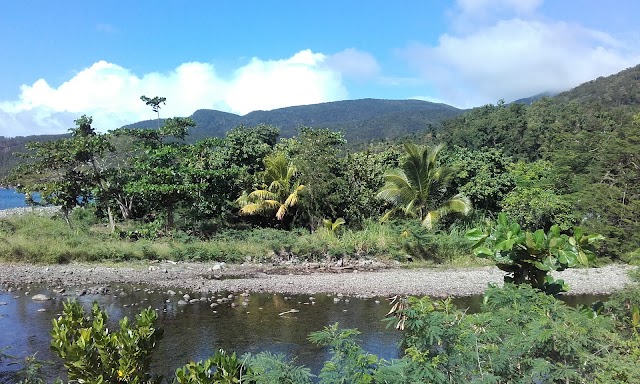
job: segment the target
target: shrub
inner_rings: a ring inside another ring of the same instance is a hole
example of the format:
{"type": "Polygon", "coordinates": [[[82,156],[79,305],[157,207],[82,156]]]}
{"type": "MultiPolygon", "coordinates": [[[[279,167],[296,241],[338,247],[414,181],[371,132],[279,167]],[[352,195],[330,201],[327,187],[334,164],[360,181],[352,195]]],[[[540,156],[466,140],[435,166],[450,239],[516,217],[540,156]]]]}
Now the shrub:
{"type": "Polygon", "coordinates": [[[63,360],[70,381],[94,383],[121,383],[144,384],[159,383],[160,379],[150,374],[151,353],[162,336],[163,330],[155,328],[156,314],[152,309],[143,310],[136,318],[134,324],[130,324],[126,317],[119,322],[119,330],[113,331],[107,327],[107,313],[99,309],[97,303],[93,304],[91,314],[87,317],[80,303],[69,301],[64,304],[63,314],[53,321],[51,348],[53,352],[63,360]]]}

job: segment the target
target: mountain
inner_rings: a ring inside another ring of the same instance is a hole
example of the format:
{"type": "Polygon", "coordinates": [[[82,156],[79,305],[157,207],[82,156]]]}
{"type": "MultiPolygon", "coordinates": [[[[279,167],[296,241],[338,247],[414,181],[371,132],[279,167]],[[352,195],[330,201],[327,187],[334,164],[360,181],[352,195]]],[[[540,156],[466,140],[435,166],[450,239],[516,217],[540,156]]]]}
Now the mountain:
{"type": "MultiPolygon", "coordinates": [[[[197,125],[189,134],[191,141],[214,136],[223,136],[226,131],[239,125],[254,126],[260,124],[269,124],[280,128],[282,137],[290,137],[295,135],[295,128],[302,126],[328,128],[335,131],[342,131],[349,142],[367,141],[408,135],[424,129],[441,121],[461,114],[464,111],[448,105],[416,100],[399,100],[359,99],[281,108],[268,111],[255,111],[243,116],[214,110],[198,110],[191,116],[197,125]]],[[[157,125],[156,120],[147,120],[125,126],[125,128],[149,128],[157,125]]]]}
{"type": "Polygon", "coordinates": [[[607,77],[599,77],[596,79],[582,84],[568,91],[560,93],[554,99],[563,102],[575,102],[579,104],[596,104],[606,107],[612,107],[640,105],[640,65],[638,65],[607,77]]]}
{"type": "Polygon", "coordinates": [[[521,104],[530,105],[535,102],[543,98],[544,97],[553,97],[557,95],[557,93],[551,92],[543,92],[529,97],[518,99],[510,103],[511,104],[521,104]]]}
{"type": "Polygon", "coordinates": [[[0,178],[7,175],[8,170],[18,165],[23,160],[15,155],[17,153],[26,151],[25,146],[28,142],[37,141],[43,142],[56,140],[70,136],[67,134],[63,134],[59,135],[43,135],[21,136],[9,138],[0,135],[0,178]]]}

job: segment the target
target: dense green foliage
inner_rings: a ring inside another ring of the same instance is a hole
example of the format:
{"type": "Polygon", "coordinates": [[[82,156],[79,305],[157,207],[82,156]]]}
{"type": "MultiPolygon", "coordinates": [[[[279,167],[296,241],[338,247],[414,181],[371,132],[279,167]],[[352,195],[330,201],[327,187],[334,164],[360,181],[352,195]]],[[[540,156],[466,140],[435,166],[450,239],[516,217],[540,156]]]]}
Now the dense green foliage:
{"type": "Polygon", "coordinates": [[[534,232],[523,231],[518,223],[509,221],[505,212],[498,215],[497,223],[486,232],[477,229],[467,232],[467,238],[474,242],[473,249],[477,256],[493,260],[500,269],[506,272],[505,283],[522,284],[528,284],[547,293],[555,294],[569,290],[564,281],[554,279],[550,273],[578,266],[587,266],[595,260],[594,244],[602,239],[602,235],[588,235],[583,233],[581,228],[575,228],[573,237],[560,233],[560,228],[556,225],[552,226],[547,233],[540,228],[534,232]]]}
{"type": "Polygon", "coordinates": [[[390,210],[384,215],[383,220],[387,219],[397,210],[402,211],[405,215],[417,217],[424,226],[431,229],[440,218],[450,213],[460,213],[466,215],[470,212],[472,208],[470,200],[462,194],[457,194],[452,197],[447,187],[454,171],[451,167],[440,165],[438,157],[443,148],[442,144],[433,148],[420,148],[412,144],[405,144],[407,155],[401,162],[401,168],[389,170],[384,174],[385,184],[378,193],[377,197],[392,204],[394,208],[390,210]]]}
{"type": "Polygon", "coordinates": [[[577,224],[589,231],[603,234],[605,238],[599,252],[613,258],[619,258],[637,251],[640,247],[640,148],[640,106],[637,102],[640,96],[637,81],[640,65],[613,76],[587,83],[553,98],[543,98],[529,105],[500,103],[481,107],[445,122],[437,138],[449,144],[463,147],[471,151],[485,151],[499,149],[504,155],[521,162],[512,171],[516,188],[503,190],[503,199],[498,206],[527,228],[543,227],[548,228],[555,223],[564,229],[577,224]],[[537,170],[537,175],[529,172],[530,167],[537,170]]]}
{"type": "Polygon", "coordinates": [[[108,315],[94,303],[91,313],[88,317],[79,303],[70,301],[65,303],[62,315],[53,321],[51,348],[54,353],[63,360],[69,380],[96,384],[107,383],[121,383],[144,384],[159,383],[161,379],[150,375],[151,353],[162,336],[163,331],[154,327],[158,315],[152,309],[146,309],[136,316],[135,323],[131,324],[126,317],[119,321],[119,330],[110,330],[107,323],[108,315]]]}

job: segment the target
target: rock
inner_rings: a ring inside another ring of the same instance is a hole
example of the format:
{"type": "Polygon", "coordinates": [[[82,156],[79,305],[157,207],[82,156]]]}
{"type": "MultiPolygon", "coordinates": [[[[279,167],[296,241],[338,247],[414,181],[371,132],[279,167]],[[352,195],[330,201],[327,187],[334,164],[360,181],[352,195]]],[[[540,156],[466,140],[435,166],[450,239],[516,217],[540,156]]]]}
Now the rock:
{"type": "Polygon", "coordinates": [[[183,298],[185,301],[189,301],[191,298],[189,294],[185,294],[184,293],[183,298]]]}
{"type": "Polygon", "coordinates": [[[210,306],[212,308],[219,306],[218,305],[218,303],[211,303],[210,306]]]}
{"type": "Polygon", "coordinates": [[[7,305],[7,303],[5,302],[0,302],[0,306],[7,305]]]}
{"type": "Polygon", "coordinates": [[[45,312],[48,311],[44,308],[40,308],[36,311],[39,312],[45,312]]]}
{"type": "Polygon", "coordinates": [[[176,303],[180,306],[183,306],[188,304],[189,303],[184,300],[180,300],[176,303]]]}
{"type": "Polygon", "coordinates": [[[200,302],[200,300],[198,299],[193,299],[189,300],[189,302],[190,304],[194,304],[200,302]]]}
{"type": "Polygon", "coordinates": [[[169,295],[173,296],[176,295],[176,292],[172,290],[168,290],[166,293],[169,295]]]}
{"type": "Polygon", "coordinates": [[[212,271],[219,270],[223,269],[223,265],[220,263],[218,263],[214,265],[209,269],[212,271]]]}
{"type": "Polygon", "coordinates": [[[43,294],[37,294],[33,296],[32,295],[32,300],[37,301],[47,301],[52,299],[48,296],[43,294]]]}

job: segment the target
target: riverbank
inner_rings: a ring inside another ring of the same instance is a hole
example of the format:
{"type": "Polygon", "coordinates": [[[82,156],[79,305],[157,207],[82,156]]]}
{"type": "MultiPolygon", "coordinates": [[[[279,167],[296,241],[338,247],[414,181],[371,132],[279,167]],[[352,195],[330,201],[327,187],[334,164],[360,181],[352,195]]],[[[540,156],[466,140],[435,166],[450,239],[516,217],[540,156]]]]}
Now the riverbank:
{"type": "MultiPolygon", "coordinates": [[[[451,269],[445,268],[425,268],[409,269],[385,266],[371,263],[363,263],[345,267],[326,267],[312,263],[288,267],[254,264],[232,265],[228,266],[223,263],[158,262],[140,262],[136,263],[100,264],[73,264],[44,266],[19,264],[0,263],[0,282],[6,287],[27,284],[40,284],[55,287],[97,287],[117,283],[144,284],[163,289],[179,289],[196,293],[231,292],[263,292],[297,294],[314,294],[325,293],[364,297],[403,295],[427,295],[435,297],[456,296],[468,296],[482,294],[489,283],[501,284],[504,274],[496,267],[464,268],[451,269]]],[[[608,294],[621,289],[631,281],[626,273],[634,267],[620,265],[609,265],[601,268],[571,269],[553,275],[565,280],[571,288],[570,294],[608,294]]]]}
{"type": "Polygon", "coordinates": [[[13,216],[19,215],[30,214],[34,214],[42,216],[49,216],[54,215],[60,213],[60,207],[54,206],[38,206],[36,207],[20,207],[5,209],[0,209],[0,219],[13,216]]]}

